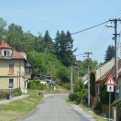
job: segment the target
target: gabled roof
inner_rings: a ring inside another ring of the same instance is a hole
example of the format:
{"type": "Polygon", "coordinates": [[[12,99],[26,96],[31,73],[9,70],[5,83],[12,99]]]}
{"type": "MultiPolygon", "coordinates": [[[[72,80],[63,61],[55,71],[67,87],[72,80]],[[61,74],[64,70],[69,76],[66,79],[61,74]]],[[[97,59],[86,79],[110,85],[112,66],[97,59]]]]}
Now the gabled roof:
{"type": "Polygon", "coordinates": [[[1,45],[0,46],[0,50],[4,49],[8,49],[7,50],[9,49],[12,50],[12,55],[10,56],[0,56],[0,59],[25,59],[25,57],[20,54],[20,53],[15,50],[6,42],[2,41],[1,45]]]}
{"type": "MultiPolygon", "coordinates": [[[[111,75],[114,77],[115,77],[115,64],[111,69],[102,76],[97,80],[96,81],[95,83],[99,83],[102,79],[107,78],[111,75]]],[[[121,59],[119,60],[118,61],[118,76],[121,76],[121,59]]]]}

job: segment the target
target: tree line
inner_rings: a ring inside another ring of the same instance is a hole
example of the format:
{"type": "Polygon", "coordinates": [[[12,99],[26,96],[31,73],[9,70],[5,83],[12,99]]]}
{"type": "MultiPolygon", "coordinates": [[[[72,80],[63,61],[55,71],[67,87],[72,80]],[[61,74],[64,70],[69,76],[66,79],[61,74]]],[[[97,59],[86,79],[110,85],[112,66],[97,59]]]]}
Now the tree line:
{"type": "MultiPolygon", "coordinates": [[[[16,50],[19,51],[25,51],[27,55],[28,60],[33,66],[33,72],[37,73],[41,73],[45,74],[54,75],[55,78],[60,75],[59,73],[63,74],[64,75],[58,78],[64,79],[69,81],[69,77],[66,77],[66,74],[69,75],[69,67],[70,65],[74,65],[76,61],[76,57],[74,54],[74,53],[77,49],[78,48],[73,48],[73,43],[74,39],[72,37],[70,32],[69,31],[65,32],[63,30],[61,31],[57,31],[54,39],[52,39],[50,35],[48,30],[46,30],[44,36],[41,35],[43,34],[38,33],[38,36],[33,35],[30,31],[24,32],[22,29],[22,27],[13,23],[12,23],[9,25],[6,24],[8,23],[1,18],[0,19],[0,41],[5,40],[9,43],[8,44],[16,50]],[[64,72],[60,72],[60,70],[62,71],[64,72]],[[65,71],[65,75],[64,73],[65,71]]],[[[87,59],[86,59],[80,63],[80,76],[82,76],[87,73],[87,59]]],[[[114,54],[112,56],[113,50],[113,46],[109,47],[108,46],[105,57],[105,62],[109,60],[114,54]]],[[[92,69],[96,66],[97,62],[90,59],[90,69],[92,69]]],[[[75,71],[77,71],[76,68],[75,71]]]]}

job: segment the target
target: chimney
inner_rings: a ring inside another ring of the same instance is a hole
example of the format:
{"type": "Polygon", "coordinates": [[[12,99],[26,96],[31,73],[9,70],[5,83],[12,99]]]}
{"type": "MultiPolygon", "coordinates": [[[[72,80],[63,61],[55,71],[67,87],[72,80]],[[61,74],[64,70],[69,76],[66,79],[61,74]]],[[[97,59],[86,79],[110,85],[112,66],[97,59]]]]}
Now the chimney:
{"type": "Polygon", "coordinates": [[[3,40],[2,43],[2,47],[5,47],[5,44],[3,40]]]}

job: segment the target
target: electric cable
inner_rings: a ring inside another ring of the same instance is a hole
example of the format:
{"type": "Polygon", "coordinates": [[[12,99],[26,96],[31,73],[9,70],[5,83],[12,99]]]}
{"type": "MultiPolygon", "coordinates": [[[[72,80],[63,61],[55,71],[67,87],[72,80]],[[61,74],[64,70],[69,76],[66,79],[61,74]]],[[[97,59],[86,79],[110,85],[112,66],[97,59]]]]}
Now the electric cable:
{"type": "Polygon", "coordinates": [[[110,21],[106,21],[106,22],[101,23],[93,26],[86,29],[84,29],[80,31],[72,33],[70,34],[72,35],[77,34],[81,32],[86,31],[88,30],[99,26],[109,22],[110,21]]]}

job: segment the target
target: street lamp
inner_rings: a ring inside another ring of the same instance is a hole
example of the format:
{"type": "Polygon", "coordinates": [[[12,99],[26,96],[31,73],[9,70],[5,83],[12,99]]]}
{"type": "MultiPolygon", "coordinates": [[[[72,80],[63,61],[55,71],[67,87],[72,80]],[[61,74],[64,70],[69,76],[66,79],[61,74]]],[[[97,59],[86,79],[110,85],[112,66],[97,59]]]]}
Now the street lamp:
{"type": "Polygon", "coordinates": [[[111,27],[115,27],[111,24],[107,24],[106,27],[110,28],[111,27]]]}

